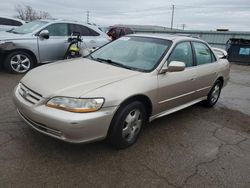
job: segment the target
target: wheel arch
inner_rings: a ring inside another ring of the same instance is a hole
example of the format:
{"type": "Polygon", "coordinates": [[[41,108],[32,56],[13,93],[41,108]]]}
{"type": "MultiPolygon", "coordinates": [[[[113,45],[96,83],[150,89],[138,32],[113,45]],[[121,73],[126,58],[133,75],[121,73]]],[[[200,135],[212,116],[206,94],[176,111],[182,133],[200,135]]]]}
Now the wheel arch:
{"type": "Polygon", "coordinates": [[[38,61],[38,59],[36,55],[31,50],[20,48],[16,48],[18,49],[15,49],[7,51],[4,52],[5,56],[4,54],[4,61],[5,59],[10,53],[20,51],[24,52],[30,55],[34,61],[34,64],[37,65],[38,61]]]}
{"type": "Polygon", "coordinates": [[[118,109],[134,101],[138,101],[142,103],[144,106],[145,104],[145,109],[147,113],[147,117],[150,117],[151,113],[152,115],[153,107],[152,102],[148,96],[143,94],[138,94],[131,96],[123,100],[120,104],[118,109]]]}
{"type": "Polygon", "coordinates": [[[220,76],[216,79],[222,82],[222,86],[224,86],[224,80],[223,76],[220,76]]]}

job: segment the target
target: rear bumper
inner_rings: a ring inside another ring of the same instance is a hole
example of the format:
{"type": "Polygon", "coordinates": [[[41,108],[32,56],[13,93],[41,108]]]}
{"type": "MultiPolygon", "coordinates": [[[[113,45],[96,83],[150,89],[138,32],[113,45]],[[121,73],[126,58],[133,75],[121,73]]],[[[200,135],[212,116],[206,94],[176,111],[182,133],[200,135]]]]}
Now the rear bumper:
{"type": "Polygon", "coordinates": [[[88,113],[76,113],[68,112],[61,110],[55,109],[48,107],[42,102],[36,105],[30,104],[22,97],[16,89],[15,89],[13,98],[18,110],[18,112],[22,119],[31,127],[37,131],[44,134],[63,141],[73,143],[83,143],[95,141],[104,139],[107,135],[110,124],[114,114],[116,110],[116,107],[104,108],[96,112],[88,113]]]}

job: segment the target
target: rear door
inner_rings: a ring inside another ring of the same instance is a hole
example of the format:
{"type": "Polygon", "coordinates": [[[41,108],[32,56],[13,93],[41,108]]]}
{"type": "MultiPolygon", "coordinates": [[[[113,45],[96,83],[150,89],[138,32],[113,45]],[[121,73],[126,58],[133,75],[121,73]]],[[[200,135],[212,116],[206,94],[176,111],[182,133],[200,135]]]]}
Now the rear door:
{"type": "Polygon", "coordinates": [[[49,31],[49,39],[45,39],[40,37],[38,37],[38,41],[39,53],[40,61],[44,63],[63,59],[64,56],[68,48],[69,44],[68,40],[69,34],[69,25],[66,23],[56,23],[48,26],[44,29],[49,31]]]}
{"type": "Polygon", "coordinates": [[[173,61],[180,61],[185,63],[186,67],[184,71],[178,72],[168,72],[164,74],[158,74],[158,85],[159,89],[158,94],[158,104],[160,112],[168,110],[195,100],[195,93],[197,88],[196,85],[196,69],[194,63],[193,53],[190,42],[182,42],[177,44],[169,57],[167,62],[168,64],[173,61]]]}
{"type": "Polygon", "coordinates": [[[196,65],[197,73],[197,87],[198,87],[196,95],[200,98],[201,97],[207,96],[218,75],[218,63],[215,57],[215,56],[207,44],[200,42],[192,42],[193,47],[197,66],[196,65]]]}
{"type": "Polygon", "coordinates": [[[77,32],[79,32],[81,34],[83,43],[81,46],[82,48],[86,47],[84,48],[94,49],[101,46],[99,39],[100,34],[99,33],[95,31],[90,28],[83,25],[77,24],[70,24],[70,33],[77,32]]]}

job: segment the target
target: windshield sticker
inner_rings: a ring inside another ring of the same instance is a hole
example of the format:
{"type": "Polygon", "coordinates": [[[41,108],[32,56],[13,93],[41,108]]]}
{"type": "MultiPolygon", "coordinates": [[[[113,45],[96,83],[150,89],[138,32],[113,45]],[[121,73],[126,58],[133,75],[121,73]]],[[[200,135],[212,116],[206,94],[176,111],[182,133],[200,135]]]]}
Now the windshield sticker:
{"type": "Polygon", "coordinates": [[[126,41],[130,40],[130,37],[121,37],[120,40],[122,40],[126,41]]]}

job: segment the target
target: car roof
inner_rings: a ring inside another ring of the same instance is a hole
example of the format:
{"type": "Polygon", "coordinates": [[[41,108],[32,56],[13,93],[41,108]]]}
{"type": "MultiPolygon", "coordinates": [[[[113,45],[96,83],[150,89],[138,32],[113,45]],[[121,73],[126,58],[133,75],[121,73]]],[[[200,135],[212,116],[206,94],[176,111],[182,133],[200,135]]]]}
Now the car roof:
{"type": "Polygon", "coordinates": [[[188,41],[193,41],[206,42],[197,38],[192,37],[183,35],[171,34],[163,34],[165,33],[159,34],[149,34],[151,33],[147,34],[142,33],[140,34],[130,34],[129,36],[147,37],[152,38],[164,39],[174,41],[176,42],[190,40],[188,41]]]}
{"type": "Polygon", "coordinates": [[[41,19],[41,21],[45,21],[51,23],[55,23],[59,22],[62,23],[66,23],[79,24],[87,26],[91,26],[89,27],[94,26],[83,22],[71,20],[60,19],[56,19],[50,18],[52,19],[41,19]]]}
{"type": "Polygon", "coordinates": [[[45,21],[49,23],[62,23],[75,24],[79,24],[90,28],[96,31],[101,34],[106,34],[102,32],[98,27],[98,26],[93,25],[78,21],[70,20],[60,19],[56,19],[50,18],[52,19],[41,19],[41,21],[45,21]]]}

